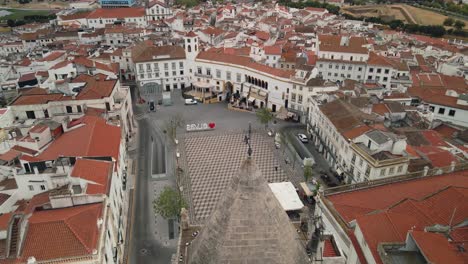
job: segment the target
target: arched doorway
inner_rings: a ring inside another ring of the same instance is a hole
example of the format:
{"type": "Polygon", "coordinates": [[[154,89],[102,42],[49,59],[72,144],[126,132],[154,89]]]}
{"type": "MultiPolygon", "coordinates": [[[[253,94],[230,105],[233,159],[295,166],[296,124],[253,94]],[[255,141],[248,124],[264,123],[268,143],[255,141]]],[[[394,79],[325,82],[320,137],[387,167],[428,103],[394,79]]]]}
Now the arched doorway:
{"type": "Polygon", "coordinates": [[[234,88],[232,83],[228,81],[227,83],[226,81],[224,88],[225,100],[228,102],[230,102],[231,98],[233,94],[233,88],[234,88]]]}

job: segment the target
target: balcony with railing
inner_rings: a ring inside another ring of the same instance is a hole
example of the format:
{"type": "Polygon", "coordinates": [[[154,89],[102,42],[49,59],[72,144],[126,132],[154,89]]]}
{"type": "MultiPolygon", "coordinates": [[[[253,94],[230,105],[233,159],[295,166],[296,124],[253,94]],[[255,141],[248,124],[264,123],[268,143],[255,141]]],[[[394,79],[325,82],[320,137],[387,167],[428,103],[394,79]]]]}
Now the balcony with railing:
{"type": "Polygon", "coordinates": [[[212,74],[210,73],[206,73],[197,72],[194,74],[196,77],[209,78],[209,79],[213,78],[212,74]]]}

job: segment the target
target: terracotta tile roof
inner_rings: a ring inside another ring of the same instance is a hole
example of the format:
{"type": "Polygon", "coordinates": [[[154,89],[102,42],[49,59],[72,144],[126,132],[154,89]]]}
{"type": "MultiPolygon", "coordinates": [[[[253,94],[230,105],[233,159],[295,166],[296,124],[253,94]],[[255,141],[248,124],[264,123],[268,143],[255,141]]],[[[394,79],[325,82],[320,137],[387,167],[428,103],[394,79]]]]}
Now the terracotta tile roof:
{"type": "Polygon", "coordinates": [[[267,32],[261,31],[257,31],[255,34],[256,37],[261,40],[265,41],[269,39],[270,39],[270,34],[267,32]]]}
{"type": "MultiPolygon", "coordinates": [[[[333,194],[326,197],[332,204],[342,218],[347,222],[356,220],[377,263],[382,263],[377,252],[377,245],[382,242],[405,242],[406,234],[409,230],[424,230],[425,227],[432,226],[436,224],[447,225],[451,222],[452,226],[456,226],[468,217],[468,174],[464,171],[444,175],[434,176],[389,184],[343,193],[333,194]]],[[[457,236],[451,238],[455,243],[468,236],[468,229],[466,230],[457,230],[457,236]]]]}
{"type": "Polygon", "coordinates": [[[339,252],[336,250],[331,239],[325,239],[324,243],[323,256],[324,257],[335,257],[340,256],[339,252]]]}
{"type": "Polygon", "coordinates": [[[277,45],[273,46],[265,46],[264,49],[266,55],[281,55],[282,51],[282,50],[281,46],[277,45]]]}
{"type": "Polygon", "coordinates": [[[28,74],[23,74],[18,80],[18,82],[22,82],[29,81],[36,79],[35,73],[26,73],[28,74]]]}
{"type": "Polygon", "coordinates": [[[109,190],[113,164],[111,162],[105,161],[86,159],[78,159],[75,164],[71,173],[71,176],[80,178],[88,181],[89,182],[86,189],[86,194],[108,194],[109,190]]]}
{"type": "Polygon", "coordinates": [[[44,78],[49,77],[49,75],[48,71],[37,71],[36,74],[36,76],[46,77],[44,78]]]}
{"type": "Polygon", "coordinates": [[[29,133],[40,133],[44,131],[49,128],[47,125],[39,124],[34,126],[29,130],[29,133]]]}
{"type": "Polygon", "coordinates": [[[468,93],[468,85],[463,77],[449,76],[441,74],[427,73],[412,73],[413,88],[414,87],[444,88],[444,94],[446,89],[454,90],[459,93],[468,93]]]}
{"type": "MultiPolygon", "coordinates": [[[[29,200],[24,202],[17,210],[17,211],[21,211],[27,214],[34,212],[37,208],[40,208],[46,205],[50,205],[50,193],[57,189],[53,189],[36,195],[34,196],[29,200]]],[[[64,186],[65,189],[68,186],[64,186]]]]}
{"type": "Polygon", "coordinates": [[[145,8],[116,8],[108,9],[100,8],[91,12],[87,17],[88,19],[109,18],[125,18],[142,17],[142,19],[145,15],[145,8]]]}
{"type": "Polygon", "coordinates": [[[132,53],[132,58],[135,63],[142,62],[153,61],[166,60],[185,59],[186,57],[185,51],[182,47],[178,46],[154,46],[140,45],[133,48],[132,53]]]}
{"type": "Polygon", "coordinates": [[[372,108],[372,112],[380,115],[383,116],[388,113],[390,113],[390,111],[385,103],[380,103],[376,104],[373,104],[372,108]]]}
{"type": "Polygon", "coordinates": [[[200,52],[195,60],[204,60],[223,63],[227,64],[231,64],[248,68],[259,71],[264,73],[283,78],[290,78],[294,73],[294,71],[288,71],[276,68],[271,67],[254,62],[251,58],[240,56],[225,54],[225,53],[205,51],[206,52],[200,52]]]}
{"type": "Polygon", "coordinates": [[[362,46],[367,44],[367,40],[362,37],[349,37],[349,41],[347,45],[340,45],[343,37],[344,38],[347,36],[335,35],[319,35],[319,51],[340,52],[349,53],[368,54],[368,49],[362,46]]]}
{"type": "MultiPolygon", "coordinates": [[[[2,203],[5,203],[10,197],[10,195],[9,194],[1,193],[0,194],[0,206],[4,204],[2,203]]],[[[1,218],[0,220],[0,226],[1,224],[1,218]]]]}
{"type": "Polygon", "coordinates": [[[359,135],[359,133],[367,131],[367,128],[363,122],[364,119],[366,119],[366,115],[357,107],[346,101],[340,99],[320,106],[320,109],[325,116],[331,121],[338,131],[345,137],[350,138],[359,135]],[[358,128],[354,131],[352,130],[358,128]]]}
{"type": "Polygon", "coordinates": [[[72,83],[82,82],[86,82],[86,84],[82,91],[80,91],[76,97],[76,100],[85,100],[100,99],[110,97],[117,83],[117,80],[105,80],[105,75],[99,75],[92,76],[88,75],[81,75],[74,79],[72,83]]]}
{"type": "Polygon", "coordinates": [[[455,108],[460,109],[468,110],[468,105],[462,105],[457,103],[458,99],[459,98],[445,95],[446,89],[442,88],[418,87],[412,87],[407,90],[411,96],[420,98],[423,102],[429,103],[451,107],[455,108]]]}
{"type": "Polygon", "coordinates": [[[72,63],[72,61],[67,60],[63,60],[65,61],[62,61],[56,64],[49,69],[53,69],[51,70],[56,69],[62,68],[72,63]]]}
{"type": "Polygon", "coordinates": [[[23,153],[31,155],[35,155],[37,152],[38,151],[34,150],[24,147],[17,145],[16,145],[12,147],[12,149],[23,153]]]}
{"type": "Polygon", "coordinates": [[[50,210],[46,210],[34,212],[28,221],[29,223],[21,256],[25,261],[29,257],[33,256],[39,261],[59,259],[93,254],[93,251],[98,250],[99,230],[97,223],[102,214],[103,206],[101,203],[87,205],[77,206],[66,208],[50,210]]]}
{"type": "Polygon", "coordinates": [[[431,144],[429,145],[440,147],[448,147],[449,145],[444,141],[439,133],[433,130],[425,130],[420,132],[424,138],[431,144]]]}
{"type": "Polygon", "coordinates": [[[444,138],[451,139],[456,135],[456,133],[460,131],[460,129],[455,128],[446,124],[442,124],[433,129],[435,131],[444,137],[444,138]]]}
{"type": "Polygon", "coordinates": [[[459,264],[466,263],[461,256],[457,254],[457,250],[458,251],[454,245],[450,244],[448,240],[441,234],[426,232],[414,231],[409,233],[413,238],[419,248],[426,259],[430,263],[448,263],[459,264]]]}
{"type": "Polygon", "coordinates": [[[61,51],[57,51],[50,53],[50,54],[43,58],[37,61],[53,61],[59,58],[65,54],[65,52],[61,51]]]}
{"type": "Polygon", "coordinates": [[[455,186],[464,188],[468,188],[468,173],[465,171],[461,171],[442,175],[423,178],[389,184],[343,193],[329,195],[326,198],[330,201],[341,216],[346,222],[350,222],[360,216],[377,210],[386,208],[408,198],[415,199],[421,199],[425,197],[449,186],[455,186]]]}
{"type": "Polygon", "coordinates": [[[410,100],[411,98],[412,97],[405,93],[393,93],[389,95],[385,95],[384,97],[384,101],[386,99],[408,99],[410,100]]]}
{"type": "Polygon", "coordinates": [[[11,161],[16,158],[20,156],[21,154],[22,153],[18,151],[13,149],[10,149],[10,150],[2,154],[0,154],[0,160],[6,161],[7,162],[11,161]]]}
{"type": "Polygon", "coordinates": [[[225,50],[223,52],[226,54],[241,56],[249,56],[250,52],[250,47],[243,47],[241,48],[221,48],[225,50]]]}
{"type": "Polygon", "coordinates": [[[438,147],[432,146],[417,146],[419,147],[414,147],[417,152],[420,156],[425,158],[431,162],[434,167],[446,167],[450,166],[452,162],[458,163],[459,159],[455,156],[449,151],[438,147]]]}
{"type": "Polygon", "coordinates": [[[225,33],[225,31],[221,29],[213,27],[207,27],[207,28],[201,31],[203,33],[207,35],[210,35],[217,36],[221,35],[225,33]]]}
{"type": "Polygon", "coordinates": [[[365,240],[377,264],[382,262],[377,251],[378,244],[382,242],[404,242],[406,233],[413,228],[413,230],[423,230],[425,224],[420,222],[416,218],[407,215],[390,212],[384,212],[376,214],[370,214],[358,217],[356,221],[362,232],[365,240]]]}
{"type": "Polygon", "coordinates": [[[393,64],[385,57],[377,54],[373,52],[370,52],[368,62],[367,60],[368,65],[382,66],[387,67],[393,67],[393,64]]]}
{"type": "Polygon", "coordinates": [[[18,188],[15,179],[11,178],[12,179],[5,179],[1,181],[0,182],[0,190],[4,191],[16,189],[18,188]]]}
{"type": "Polygon", "coordinates": [[[118,157],[120,145],[120,136],[121,132],[119,127],[107,124],[105,120],[101,118],[93,116],[84,116],[84,121],[85,125],[65,133],[56,139],[41,153],[34,158],[35,160],[40,161],[54,160],[60,156],[71,157],[112,157],[118,161],[118,157]]]}
{"type": "Polygon", "coordinates": [[[8,228],[8,224],[12,215],[12,213],[7,213],[0,215],[0,230],[6,230],[8,228]]]}
{"type": "Polygon", "coordinates": [[[381,263],[377,250],[378,244],[382,242],[404,242],[408,231],[411,230],[424,230],[425,227],[432,226],[436,224],[445,225],[449,225],[451,221],[454,226],[464,221],[468,215],[468,188],[449,187],[418,200],[414,199],[406,199],[387,209],[382,211],[361,216],[356,219],[373,254],[378,263],[381,263]],[[454,214],[455,207],[458,213],[454,214]]]}
{"type": "Polygon", "coordinates": [[[73,82],[86,82],[86,85],[82,91],[73,99],[72,96],[67,96],[57,93],[49,94],[48,95],[44,89],[35,89],[32,93],[27,92],[22,94],[14,100],[11,104],[15,106],[20,105],[28,105],[47,104],[48,102],[57,101],[80,100],[88,100],[105,98],[110,96],[117,83],[117,80],[105,80],[103,77],[96,81],[96,76],[101,77],[105,75],[99,75],[94,76],[84,75],[90,77],[80,77],[81,75],[73,80],[73,82]],[[36,93],[35,91],[40,91],[40,93],[36,93]]]}
{"type": "Polygon", "coordinates": [[[197,34],[196,34],[192,31],[191,31],[185,35],[188,37],[198,37],[197,34]]]}
{"type": "Polygon", "coordinates": [[[365,125],[361,125],[347,131],[343,133],[343,136],[348,139],[351,140],[371,130],[373,130],[372,127],[365,125]]]}

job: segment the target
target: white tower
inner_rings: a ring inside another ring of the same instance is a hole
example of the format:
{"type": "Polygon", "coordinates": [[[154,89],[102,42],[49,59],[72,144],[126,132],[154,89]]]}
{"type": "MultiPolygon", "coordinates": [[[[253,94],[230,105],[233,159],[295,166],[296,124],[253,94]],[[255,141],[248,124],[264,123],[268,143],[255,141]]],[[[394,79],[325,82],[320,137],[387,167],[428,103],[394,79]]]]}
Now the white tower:
{"type": "Polygon", "coordinates": [[[187,60],[193,62],[198,54],[199,50],[199,43],[198,36],[192,31],[190,31],[184,38],[184,46],[187,60]]]}

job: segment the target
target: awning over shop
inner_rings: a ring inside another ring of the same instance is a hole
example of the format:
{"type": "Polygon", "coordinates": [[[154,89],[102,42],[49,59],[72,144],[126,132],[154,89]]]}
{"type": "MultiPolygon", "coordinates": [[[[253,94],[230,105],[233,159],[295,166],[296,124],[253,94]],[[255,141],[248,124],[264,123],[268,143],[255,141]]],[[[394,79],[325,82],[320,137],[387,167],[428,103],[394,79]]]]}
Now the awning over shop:
{"type": "Polygon", "coordinates": [[[255,101],[256,100],[265,101],[266,97],[267,96],[260,95],[262,94],[252,93],[251,91],[249,99],[253,97],[255,101]]]}
{"type": "Polygon", "coordinates": [[[198,88],[212,88],[215,86],[211,84],[210,83],[202,82],[201,82],[193,82],[192,85],[198,88]]]}
{"type": "Polygon", "coordinates": [[[338,175],[342,175],[340,174],[343,173],[343,171],[339,168],[337,168],[336,171],[338,174],[338,175]]]}
{"type": "Polygon", "coordinates": [[[305,182],[301,182],[300,185],[305,195],[309,197],[313,196],[313,194],[310,189],[305,182]]]}
{"type": "Polygon", "coordinates": [[[304,206],[298,195],[294,186],[291,182],[279,182],[277,183],[270,183],[269,186],[275,196],[278,200],[285,211],[290,211],[299,210],[303,208],[304,206]]]}

